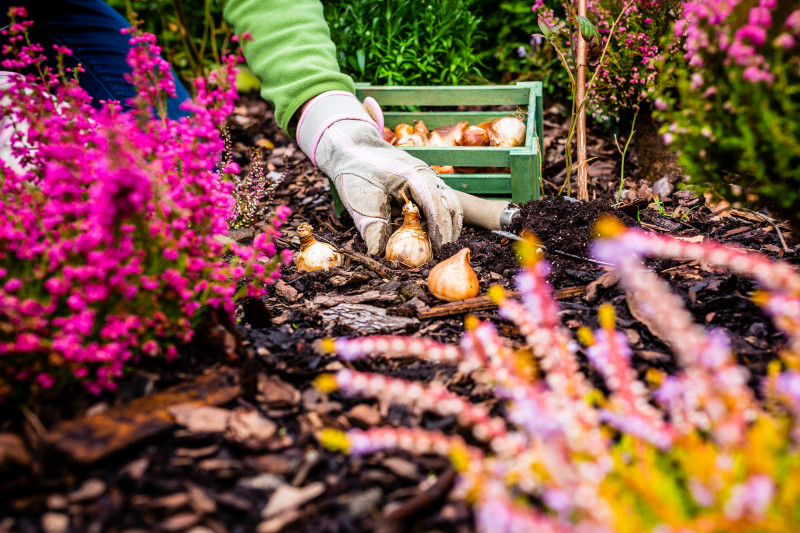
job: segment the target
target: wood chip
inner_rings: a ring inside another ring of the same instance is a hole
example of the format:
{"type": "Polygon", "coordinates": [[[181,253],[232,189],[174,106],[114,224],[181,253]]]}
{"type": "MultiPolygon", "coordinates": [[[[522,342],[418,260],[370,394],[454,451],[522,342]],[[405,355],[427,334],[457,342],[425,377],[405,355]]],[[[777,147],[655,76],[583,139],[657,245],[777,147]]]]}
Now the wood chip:
{"type": "Polygon", "coordinates": [[[647,296],[640,296],[638,293],[626,291],[626,298],[628,306],[632,316],[646,326],[653,335],[661,340],[666,342],[669,337],[669,332],[665,330],[664,323],[652,318],[642,310],[641,302],[647,302],[647,296]]]}
{"type": "Polygon", "coordinates": [[[258,383],[257,387],[258,391],[257,400],[269,407],[275,409],[285,408],[297,406],[301,399],[301,393],[292,385],[283,381],[279,377],[265,373],[260,373],[258,377],[258,383]]]}
{"type": "Polygon", "coordinates": [[[68,500],[72,503],[87,501],[96,499],[102,495],[106,489],[106,484],[101,480],[96,478],[86,479],[80,488],[79,488],[68,495],[68,500]]]}
{"type": "Polygon", "coordinates": [[[228,428],[228,420],[231,413],[229,410],[216,407],[206,406],[200,406],[192,404],[183,404],[169,408],[169,413],[173,416],[176,423],[185,427],[191,431],[195,432],[222,433],[228,428]]]}
{"type": "Polygon", "coordinates": [[[167,531],[182,531],[197,524],[200,520],[200,515],[194,513],[186,512],[171,516],[159,524],[159,527],[167,531]]]}
{"type": "Polygon", "coordinates": [[[419,321],[415,318],[388,315],[385,309],[362,304],[346,304],[342,303],[321,313],[322,320],[329,325],[338,324],[343,325],[363,334],[370,334],[384,332],[401,332],[412,326],[418,325],[419,321]]]}
{"type": "Polygon", "coordinates": [[[262,518],[267,519],[272,518],[284,513],[295,511],[310,501],[324,493],[326,489],[324,483],[318,481],[299,488],[287,484],[279,487],[271,496],[267,505],[262,512],[262,518]]]}
{"type": "Polygon", "coordinates": [[[279,279],[274,285],[276,293],[283,298],[288,301],[294,303],[298,298],[298,291],[293,287],[284,281],[279,279]]]}
{"type": "Polygon", "coordinates": [[[586,302],[593,302],[597,299],[600,289],[608,289],[615,285],[618,281],[617,275],[612,271],[608,271],[604,273],[594,281],[587,285],[583,298],[586,302]]]}
{"type": "Polygon", "coordinates": [[[378,411],[375,407],[364,404],[358,404],[344,415],[356,426],[364,428],[378,425],[381,421],[382,418],[378,411]]]}
{"type": "Polygon", "coordinates": [[[277,425],[271,420],[265,417],[255,410],[251,410],[244,408],[238,408],[233,411],[228,422],[228,429],[225,434],[226,438],[246,447],[252,449],[261,449],[265,444],[277,431],[277,425]]]}
{"type": "Polygon", "coordinates": [[[200,405],[218,405],[226,403],[240,395],[240,387],[230,384],[233,371],[218,367],[215,371],[153,395],[142,397],[120,406],[111,408],[97,415],[59,423],[44,437],[45,442],[74,460],[83,463],[92,463],[153,436],[174,428],[174,420],[167,410],[173,406],[190,402],[200,405]]]}
{"type": "Polygon", "coordinates": [[[12,465],[21,466],[28,466],[31,461],[31,457],[23,440],[18,435],[11,433],[0,433],[0,471],[12,465]]]}

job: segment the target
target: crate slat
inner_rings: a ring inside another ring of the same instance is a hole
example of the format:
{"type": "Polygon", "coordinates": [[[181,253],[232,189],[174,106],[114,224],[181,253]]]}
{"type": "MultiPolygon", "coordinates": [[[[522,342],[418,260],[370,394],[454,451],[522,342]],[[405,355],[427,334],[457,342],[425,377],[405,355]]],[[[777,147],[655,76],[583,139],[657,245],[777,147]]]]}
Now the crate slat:
{"type": "Polygon", "coordinates": [[[530,88],[526,86],[484,86],[423,87],[373,86],[356,86],[356,96],[360,99],[371,96],[383,106],[448,106],[471,105],[528,105],[530,96],[530,88]]]}
{"type": "Polygon", "coordinates": [[[453,189],[478,195],[501,195],[512,196],[511,180],[508,174],[439,174],[439,177],[449,186],[453,189]]]}
{"type": "Polygon", "coordinates": [[[400,147],[413,156],[431,165],[447,166],[452,165],[476,167],[506,167],[510,165],[509,149],[501,147],[482,147],[475,149],[464,147],[407,147],[400,147]]]}

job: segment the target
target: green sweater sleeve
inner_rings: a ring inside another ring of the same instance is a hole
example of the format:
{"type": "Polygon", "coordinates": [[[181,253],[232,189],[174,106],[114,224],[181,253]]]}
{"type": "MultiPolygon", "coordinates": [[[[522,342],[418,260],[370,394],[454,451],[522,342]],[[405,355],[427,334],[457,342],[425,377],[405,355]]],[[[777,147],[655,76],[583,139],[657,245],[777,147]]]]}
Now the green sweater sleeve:
{"type": "Polygon", "coordinates": [[[225,18],[233,27],[238,36],[248,32],[253,40],[244,43],[244,53],[248,66],[261,81],[261,93],[264,99],[275,105],[275,118],[278,124],[290,137],[294,137],[296,125],[294,114],[304,102],[325,91],[334,90],[354,91],[353,80],[340,72],[336,58],[336,50],[323,14],[323,7],[320,0],[220,0],[225,18]]]}

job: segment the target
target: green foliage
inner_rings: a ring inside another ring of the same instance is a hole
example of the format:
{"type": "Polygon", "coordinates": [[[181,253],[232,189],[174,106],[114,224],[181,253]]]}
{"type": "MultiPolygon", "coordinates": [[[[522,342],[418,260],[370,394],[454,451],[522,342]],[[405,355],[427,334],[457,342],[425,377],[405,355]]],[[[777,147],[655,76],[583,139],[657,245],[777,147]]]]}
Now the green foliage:
{"type": "Polygon", "coordinates": [[[386,85],[447,85],[464,84],[479,78],[481,74],[478,52],[485,37],[479,27],[480,19],[470,10],[470,3],[457,0],[430,0],[426,2],[408,2],[404,0],[337,0],[325,3],[325,12],[337,50],[342,71],[352,76],[355,81],[386,85]]]}
{"type": "Polygon", "coordinates": [[[690,178],[690,184],[700,190],[709,190],[753,208],[770,207],[800,228],[800,49],[791,36],[790,20],[800,21],[800,10],[789,13],[790,6],[783,4],[771,13],[772,22],[760,46],[749,46],[742,36],[742,29],[753,27],[746,22],[752,9],[759,9],[754,2],[741,1],[722,24],[712,24],[692,11],[683,23],[686,31],[686,53],[676,53],[664,64],[663,85],[655,107],[662,109],[657,114],[665,123],[662,129],[665,142],[679,154],[679,161],[690,178]],[[724,37],[732,44],[723,49],[718,45],[724,37]],[[692,45],[699,42],[712,43],[695,49],[692,45]]]}
{"type": "MultiPolygon", "coordinates": [[[[569,97],[569,82],[566,73],[561,69],[556,53],[539,39],[532,38],[532,34],[537,31],[537,17],[533,12],[530,0],[508,0],[498,3],[494,0],[476,0],[476,10],[483,20],[481,27],[490,38],[480,57],[483,64],[487,66],[487,78],[494,82],[506,83],[514,81],[533,80],[542,81],[546,92],[560,99],[569,97]]],[[[555,10],[563,10],[560,0],[547,0],[546,5],[555,10]]]]}
{"type": "Polygon", "coordinates": [[[176,72],[186,83],[187,87],[191,88],[191,81],[199,77],[206,77],[209,72],[220,68],[219,59],[221,50],[226,49],[232,31],[222,18],[222,11],[216,0],[137,0],[131,4],[131,0],[107,0],[109,4],[129,20],[133,11],[140,23],[139,27],[145,31],[156,35],[165,57],[176,72]]]}

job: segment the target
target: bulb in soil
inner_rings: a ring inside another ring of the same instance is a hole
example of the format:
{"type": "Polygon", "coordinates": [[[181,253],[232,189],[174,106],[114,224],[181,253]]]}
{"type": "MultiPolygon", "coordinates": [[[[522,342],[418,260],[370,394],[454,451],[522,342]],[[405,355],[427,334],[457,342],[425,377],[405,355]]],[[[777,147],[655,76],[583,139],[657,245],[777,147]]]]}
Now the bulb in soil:
{"type": "Polygon", "coordinates": [[[298,235],[300,239],[300,252],[296,255],[295,264],[299,271],[311,271],[330,268],[337,267],[342,265],[342,257],[333,246],[317,241],[313,235],[313,227],[307,223],[302,223],[298,229],[298,235]]]}
{"type": "Polygon", "coordinates": [[[389,239],[386,246],[386,260],[395,261],[409,268],[414,268],[424,264],[432,259],[432,249],[427,233],[421,228],[419,210],[412,202],[408,201],[403,208],[404,220],[403,224],[389,239]]]}
{"type": "Polygon", "coordinates": [[[463,248],[458,253],[434,266],[429,275],[427,281],[428,288],[432,295],[438,299],[449,302],[461,300],[477,296],[479,292],[479,283],[476,275],[469,263],[470,259],[470,248],[463,248]]]}

